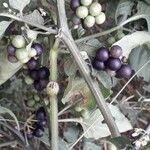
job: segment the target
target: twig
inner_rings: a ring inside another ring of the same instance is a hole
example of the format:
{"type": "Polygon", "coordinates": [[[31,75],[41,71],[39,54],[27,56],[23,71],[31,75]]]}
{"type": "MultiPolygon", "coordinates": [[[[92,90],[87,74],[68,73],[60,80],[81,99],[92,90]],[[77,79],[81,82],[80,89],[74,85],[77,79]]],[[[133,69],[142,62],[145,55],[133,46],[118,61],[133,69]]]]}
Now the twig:
{"type": "Polygon", "coordinates": [[[61,28],[59,35],[58,35],[61,39],[66,45],[70,51],[74,58],[79,68],[79,69],[88,85],[91,91],[94,96],[97,103],[98,107],[103,115],[106,122],[113,137],[121,136],[120,135],[120,134],[116,124],[109,109],[99,88],[98,84],[95,79],[91,78],[90,71],[87,65],[83,59],[69,31],[65,9],[65,4],[64,0],[57,0],[57,5],[59,20],[60,26],[60,30],[61,28]]]}
{"type": "Polygon", "coordinates": [[[17,141],[15,140],[13,141],[11,141],[3,143],[0,144],[0,148],[8,146],[11,146],[17,144],[17,141]]]}

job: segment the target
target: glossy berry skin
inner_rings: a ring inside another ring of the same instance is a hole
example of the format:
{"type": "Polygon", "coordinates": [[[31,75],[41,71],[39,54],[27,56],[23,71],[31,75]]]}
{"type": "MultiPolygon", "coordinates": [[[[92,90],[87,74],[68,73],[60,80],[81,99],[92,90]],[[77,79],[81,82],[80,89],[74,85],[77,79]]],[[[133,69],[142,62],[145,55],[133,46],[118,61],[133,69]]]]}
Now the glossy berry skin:
{"type": "Polygon", "coordinates": [[[107,48],[103,47],[101,47],[101,48],[97,50],[96,55],[96,59],[103,62],[108,60],[109,56],[109,50],[107,48]]]}
{"type": "Polygon", "coordinates": [[[38,70],[34,69],[35,70],[30,70],[29,75],[30,73],[30,77],[34,80],[38,80],[39,79],[38,70]]]}
{"type": "Polygon", "coordinates": [[[122,54],[122,48],[120,46],[116,45],[115,45],[111,47],[110,52],[110,53],[113,58],[119,58],[122,54]]]}
{"type": "Polygon", "coordinates": [[[93,65],[93,69],[94,68],[97,70],[104,70],[105,69],[105,65],[104,62],[99,61],[95,59],[94,58],[92,65],[93,65]]]}
{"type": "Polygon", "coordinates": [[[37,60],[33,58],[32,58],[28,61],[27,65],[28,69],[32,70],[37,68],[39,64],[38,60],[37,60]]]}
{"type": "Polygon", "coordinates": [[[18,59],[16,57],[12,55],[8,55],[7,58],[9,62],[14,63],[18,62],[18,59]]]}
{"type": "Polygon", "coordinates": [[[16,48],[12,45],[8,45],[7,47],[7,51],[8,55],[10,55],[15,56],[16,48]]]}
{"type": "Polygon", "coordinates": [[[42,120],[41,119],[38,123],[41,127],[45,127],[47,123],[46,119],[42,120]]]}
{"type": "Polygon", "coordinates": [[[46,114],[46,113],[43,107],[41,107],[37,110],[36,115],[37,120],[41,121],[42,119],[42,121],[45,120],[46,114]]]}
{"type": "Polygon", "coordinates": [[[80,4],[80,0],[71,0],[70,5],[71,8],[74,12],[77,8],[78,6],[79,8],[80,4]]]}
{"type": "Polygon", "coordinates": [[[50,74],[49,69],[46,67],[41,67],[40,69],[39,67],[38,74],[40,79],[48,79],[50,74]]]}
{"type": "Polygon", "coordinates": [[[123,64],[119,70],[117,72],[117,76],[121,78],[126,78],[126,79],[130,78],[132,74],[132,70],[130,66],[126,64],[123,64]]]}
{"type": "Polygon", "coordinates": [[[43,49],[44,50],[42,45],[38,43],[34,43],[32,46],[32,48],[34,48],[36,50],[37,54],[37,56],[39,56],[43,53],[43,49]]]}
{"type": "Polygon", "coordinates": [[[43,136],[43,130],[40,128],[36,128],[33,133],[34,136],[39,138],[43,136]]]}
{"type": "Polygon", "coordinates": [[[121,63],[120,59],[116,58],[109,58],[106,64],[108,68],[109,69],[115,71],[119,69],[120,69],[121,65],[121,63]]]}

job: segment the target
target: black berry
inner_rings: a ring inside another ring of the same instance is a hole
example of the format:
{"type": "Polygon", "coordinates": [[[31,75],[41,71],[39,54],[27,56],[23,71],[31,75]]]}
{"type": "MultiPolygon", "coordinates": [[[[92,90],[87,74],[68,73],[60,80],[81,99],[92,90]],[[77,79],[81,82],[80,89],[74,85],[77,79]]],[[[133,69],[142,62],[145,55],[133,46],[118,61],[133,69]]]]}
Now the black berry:
{"type": "Polygon", "coordinates": [[[80,0],[71,0],[70,5],[70,6],[73,11],[77,10],[75,9],[80,6],[80,0]]]}
{"type": "Polygon", "coordinates": [[[121,78],[126,78],[126,79],[130,78],[132,74],[132,70],[130,66],[126,64],[123,64],[119,70],[117,72],[117,76],[121,78]]]}
{"type": "Polygon", "coordinates": [[[119,69],[120,69],[121,65],[121,63],[120,59],[116,58],[109,58],[106,64],[107,64],[108,69],[115,71],[119,69]]]}
{"type": "Polygon", "coordinates": [[[10,45],[7,46],[7,51],[8,55],[10,55],[15,56],[16,48],[14,46],[10,45]]]}
{"type": "Polygon", "coordinates": [[[93,61],[93,65],[92,63],[94,69],[95,68],[97,70],[104,70],[105,69],[105,65],[104,62],[99,61],[95,59],[93,61]]]}
{"type": "Polygon", "coordinates": [[[39,138],[43,136],[43,129],[37,127],[34,131],[33,134],[34,136],[39,138]]]}
{"type": "Polygon", "coordinates": [[[42,121],[45,120],[46,114],[46,113],[43,107],[41,107],[37,110],[36,115],[37,120],[41,121],[42,119],[42,121]]]}
{"type": "Polygon", "coordinates": [[[32,46],[32,48],[34,48],[36,50],[37,54],[37,56],[40,56],[43,52],[43,46],[42,45],[38,43],[34,43],[32,46]]]}
{"type": "Polygon", "coordinates": [[[115,45],[111,47],[110,52],[110,53],[113,58],[119,58],[122,54],[122,48],[120,46],[116,45],[115,45]]]}
{"type": "Polygon", "coordinates": [[[34,80],[38,80],[39,79],[38,70],[34,69],[35,70],[30,70],[30,74],[29,72],[31,78],[34,80]]]}
{"type": "Polygon", "coordinates": [[[109,52],[107,48],[103,47],[101,47],[98,51],[97,49],[96,55],[96,59],[100,61],[107,61],[107,60],[109,57],[109,52]]]}
{"type": "Polygon", "coordinates": [[[37,60],[33,58],[32,58],[28,61],[27,65],[28,69],[32,70],[37,68],[39,64],[38,60],[37,60]]]}
{"type": "Polygon", "coordinates": [[[50,74],[49,69],[46,67],[41,67],[38,71],[39,78],[42,79],[48,79],[50,74]]]}
{"type": "Polygon", "coordinates": [[[46,119],[42,120],[41,119],[38,123],[41,127],[45,127],[47,123],[46,119]]]}

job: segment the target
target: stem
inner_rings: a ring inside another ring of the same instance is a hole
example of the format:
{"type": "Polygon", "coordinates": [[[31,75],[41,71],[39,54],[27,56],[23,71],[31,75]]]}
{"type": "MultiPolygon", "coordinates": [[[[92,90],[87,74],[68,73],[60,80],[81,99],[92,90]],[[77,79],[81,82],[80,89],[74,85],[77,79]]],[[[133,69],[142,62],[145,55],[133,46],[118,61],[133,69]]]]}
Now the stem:
{"type": "Polygon", "coordinates": [[[57,6],[59,19],[60,27],[61,30],[60,31],[59,36],[66,45],[70,51],[74,58],[78,66],[80,71],[88,85],[91,91],[94,96],[97,103],[98,107],[100,110],[108,126],[113,137],[121,136],[120,135],[120,134],[116,124],[110,111],[99,88],[98,84],[95,79],[91,78],[91,76],[89,68],[83,59],[72,37],[69,31],[65,9],[65,4],[64,0],[57,0],[57,6]]]}
{"type": "Polygon", "coordinates": [[[56,34],[58,32],[56,30],[49,28],[46,27],[42,25],[32,22],[31,22],[27,20],[22,17],[18,17],[11,14],[5,13],[0,13],[0,16],[11,18],[18,21],[23,22],[34,27],[36,27],[43,30],[48,32],[52,34],[56,34]]]}
{"type": "Polygon", "coordinates": [[[13,140],[15,141],[11,141],[3,143],[0,144],[0,148],[10,146],[17,144],[17,141],[13,140]]]}
{"type": "MultiPolygon", "coordinates": [[[[57,95],[49,95],[50,105],[50,116],[49,114],[51,124],[49,128],[49,135],[51,132],[51,142],[50,140],[51,146],[51,150],[58,150],[58,108],[57,95]]],[[[50,63],[50,81],[54,81],[57,82],[57,50],[59,45],[59,41],[60,40],[56,39],[52,49],[50,51],[50,55],[49,59],[50,63]]]]}

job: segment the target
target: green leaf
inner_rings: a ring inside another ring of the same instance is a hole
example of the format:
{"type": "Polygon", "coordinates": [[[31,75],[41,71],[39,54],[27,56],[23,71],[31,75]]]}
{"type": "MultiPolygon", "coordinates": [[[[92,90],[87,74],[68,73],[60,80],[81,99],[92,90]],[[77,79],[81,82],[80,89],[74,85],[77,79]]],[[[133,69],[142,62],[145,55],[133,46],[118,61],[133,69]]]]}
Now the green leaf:
{"type": "Polygon", "coordinates": [[[36,24],[44,25],[44,20],[39,11],[38,10],[34,10],[32,13],[24,16],[23,19],[28,20],[30,22],[32,22],[36,24]]]}
{"type": "MultiPolygon", "coordinates": [[[[81,123],[81,124],[83,128],[84,132],[86,132],[85,137],[88,138],[92,138],[97,139],[109,136],[110,134],[111,136],[111,134],[106,123],[103,123],[104,119],[101,113],[97,108],[90,116],[89,119],[84,119],[83,123],[81,123]],[[91,125],[93,126],[88,130],[88,132],[85,131],[91,126],[91,125]],[[93,124],[94,122],[94,126],[93,124]]],[[[121,133],[132,129],[132,127],[129,121],[120,111],[117,106],[109,105],[109,108],[114,118],[120,132],[121,133]]]]}
{"type": "Polygon", "coordinates": [[[102,150],[102,148],[94,143],[90,142],[84,142],[83,149],[84,150],[102,150]]]}
{"type": "Polygon", "coordinates": [[[0,39],[2,37],[6,30],[12,22],[13,21],[1,21],[0,24],[0,39]]]}
{"type": "Polygon", "coordinates": [[[123,52],[123,57],[124,55],[127,59],[132,49],[136,48],[136,47],[145,44],[143,43],[147,43],[150,42],[150,32],[142,31],[138,31],[136,32],[135,32],[129,35],[127,35],[120,40],[113,44],[114,45],[118,45],[122,48],[123,52]]]}
{"type": "Polygon", "coordinates": [[[134,1],[128,0],[120,0],[120,1],[117,8],[115,16],[115,20],[117,24],[118,24],[126,20],[127,20],[128,16],[132,15],[131,14],[131,11],[134,3],[132,2],[134,1]]]}
{"type": "Polygon", "coordinates": [[[131,144],[128,138],[121,136],[122,137],[117,137],[109,139],[109,141],[113,143],[118,149],[122,149],[126,148],[126,146],[131,144]]]}
{"type": "MultiPolygon", "coordinates": [[[[145,64],[150,58],[150,54],[149,52],[150,50],[146,44],[145,45],[138,47],[132,50],[132,51],[129,56],[129,59],[131,67],[136,71],[142,67],[144,63],[145,64]]],[[[148,72],[150,72],[150,68],[149,66],[150,64],[148,65],[139,72],[138,76],[144,77],[144,80],[148,82],[150,82],[150,76],[148,72]]]]}
{"type": "Polygon", "coordinates": [[[7,113],[15,120],[18,130],[20,130],[20,128],[18,120],[14,113],[10,110],[4,107],[0,106],[0,114],[6,114],[7,113]]]}
{"type": "Polygon", "coordinates": [[[15,9],[20,11],[22,14],[22,12],[26,5],[28,5],[30,2],[30,0],[9,0],[9,3],[11,7],[15,9]]]}

